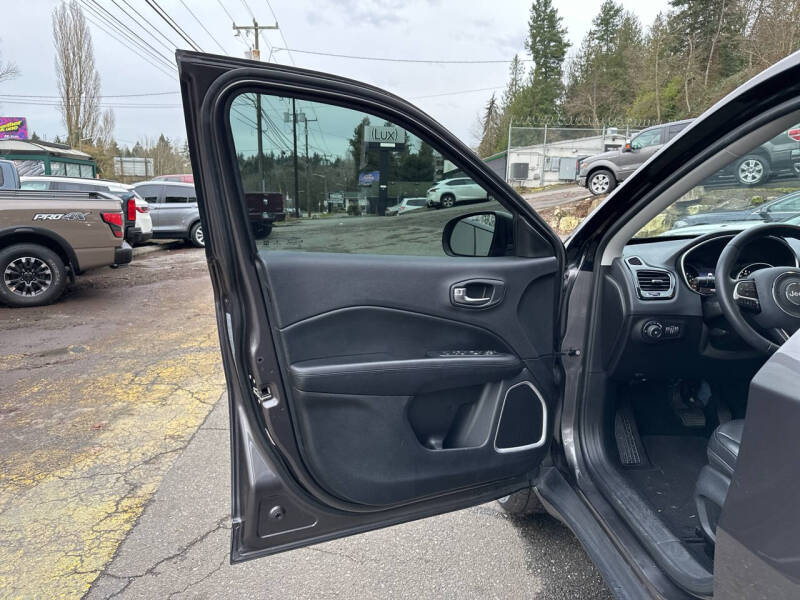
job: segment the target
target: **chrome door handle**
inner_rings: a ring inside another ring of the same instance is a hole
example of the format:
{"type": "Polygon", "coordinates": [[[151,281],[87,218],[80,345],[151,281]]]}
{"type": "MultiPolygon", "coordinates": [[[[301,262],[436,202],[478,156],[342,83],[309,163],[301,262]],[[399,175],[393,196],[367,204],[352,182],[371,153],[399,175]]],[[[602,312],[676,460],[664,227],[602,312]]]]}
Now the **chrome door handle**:
{"type": "Polygon", "coordinates": [[[503,282],[499,280],[487,279],[473,279],[453,284],[450,288],[450,300],[453,305],[461,307],[478,308],[483,308],[492,306],[499,303],[503,299],[505,286],[503,282]]]}

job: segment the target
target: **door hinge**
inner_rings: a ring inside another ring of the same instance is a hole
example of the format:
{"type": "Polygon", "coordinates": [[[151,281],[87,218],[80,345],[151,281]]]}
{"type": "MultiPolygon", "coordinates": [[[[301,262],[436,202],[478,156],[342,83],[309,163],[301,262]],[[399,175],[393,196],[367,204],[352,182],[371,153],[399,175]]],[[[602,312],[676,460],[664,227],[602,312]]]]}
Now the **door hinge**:
{"type": "Polygon", "coordinates": [[[253,384],[252,391],[259,404],[265,409],[272,408],[278,404],[278,400],[273,394],[269,385],[267,384],[260,388],[257,386],[251,376],[251,381],[253,384]]]}

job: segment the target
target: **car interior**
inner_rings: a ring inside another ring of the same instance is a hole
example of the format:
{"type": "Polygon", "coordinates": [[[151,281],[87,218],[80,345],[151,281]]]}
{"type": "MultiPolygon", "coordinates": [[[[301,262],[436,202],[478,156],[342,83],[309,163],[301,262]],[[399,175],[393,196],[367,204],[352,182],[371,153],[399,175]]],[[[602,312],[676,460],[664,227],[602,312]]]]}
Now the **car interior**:
{"type": "Polygon", "coordinates": [[[701,236],[651,237],[636,235],[653,217],[682,198],[709,175],[788,126],[797,113],[765,125],[732,144],[639,209],[621,228],[607,237],[596,287],[594,317],[599,325],[589,349],[590,372],[582,401],[582,432],[588,467],[597,486],[672,579],[694,594],[709,595],[712,591],[716,529],[736,465],[745,420],[749,383],[770,354],[740,334],[718,293],[722,260],[732,283],[736,291],[734,307],[746,322],[777,346],[794,332],[758,322],[760,309],[749,306],[744,288],[735,284],[776,267],[799,267],[798,228],[787,226],[752,232],[734,252],[730,243],[738,232],[724,230],[701,236]]]}
{"type": "MultiPolygon", "coordinates": [[[[467,148],[420,111],[381,90],[328,75],[315,75],[311,92],[303,92],[308,74],[272,65],[259,67],[263,90],[233,72],[206,97],[187,85],[194,106],[203,106],[215,119],[186,113],[191,142],[199,151],[201,206],[209,231],[210,272],[218,298],[218,316],[231,399],[234,501],[233,562],[489,501],[539,483],[540,466],[573,476],[607,531],[633,539],[646,550],[648,576],[657,571],[694,596],[711,597],[718,521],[735,471],[747,413],[749,383],[771,354],[795,329],[800,307],[779,302],[774,289],[791,302],[787,285],[800,287],[798,227],[775,222],[737,233],[727,230],[697,236],[649,236],[647,226],[673,204],[691,204],[705,180],[800,120],[798,111],[783,113],[717,140],[688,162],[674,158],[675,173],[638,196],[631,194],[628,208],[608,201],[614,220],[598,230],[594,252],[580,251],[585,264],[570,264],[570,240],[562,241],[467,148]],[[357,216],[324,230],[311,219],[276,231],[268,241],[253,240],[246,225],[244,194],[265,185],[293,190],[301,209],[311,207],[297,184],[297,166],[278,133],[254,143],[253,128],[257,119],[304,128],[313,123],[338,142],[326,158],[307,159],[320,174],[369,170],[377,164],[393,176],[375,183],[375,198],[350,198],[368,209],[399,182],[414,196],[450,163],[482,186],[497,204],[416,211],[400,220],[357,216]],[[604,507],[583,486],[589,480],[602,497],[604,507]],[[227,145],[220,156],[204,150],[218,143],[227,145]],[[368,141],[387,132],[400,142],[368,141]],[[268,171],[258,166],[262,151],[269,159],[268,171]],[[563,284],[572,291],[562,308],[563,284]],[[553,438],[564,452],[549,452],[553,438]],[[398,174],[422,171],[418,180],[398,174]]],[[[178,58],[211,82],[234,61],[197,63],[190,52],[178,58]]],[[[649,171],[647,164],[615,193],[617,198],[649,171]]],[[[701,119],[675,139],[691,135],[701,119]]]]}

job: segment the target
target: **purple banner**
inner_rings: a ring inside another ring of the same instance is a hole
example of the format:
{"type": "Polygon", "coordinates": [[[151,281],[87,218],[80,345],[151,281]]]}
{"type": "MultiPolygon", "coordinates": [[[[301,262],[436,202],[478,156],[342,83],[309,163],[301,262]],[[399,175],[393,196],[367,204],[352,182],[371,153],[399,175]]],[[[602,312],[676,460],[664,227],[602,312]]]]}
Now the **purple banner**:
{"type": "Polygon", "coordinates": [[[23,117],[0,117],[0,139],[27,139],[28,135],[26,119],[23,117]]]}

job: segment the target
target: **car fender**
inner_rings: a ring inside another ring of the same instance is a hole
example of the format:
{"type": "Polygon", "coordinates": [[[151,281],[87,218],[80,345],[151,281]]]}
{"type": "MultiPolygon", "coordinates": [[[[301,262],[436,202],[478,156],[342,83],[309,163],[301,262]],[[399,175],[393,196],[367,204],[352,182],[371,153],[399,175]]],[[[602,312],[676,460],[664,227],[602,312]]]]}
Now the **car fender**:
{"type": "Polygon", "coordinates": [[[182,218],[182,229],[188,234],[191,230],[195,223],[200,220],[199,209],[195,207],[192,211],[186,211],[186,215],[182,218]]]}
{"type": "Polygon", "coordinates": [[[616,164],[608,160],[602,159],[589,164],[586,174],[587,185],[588,187],[588,181],[593,174],[600,169],[610,170],[618,182],[621,180],[619,168],[616,164]]]}
{"type": "Polygon", "coordinates": [[[14,226],[0,229],[0,248],[16,243],[37,243],[37,237],[39,242],[55,251],[67,259],[67,263],[72,271],[77,274],[81,273],[79,262],[76,253],[69,243],[60,235],[52,231],[38,227],[22,226],[14,226]]]}

